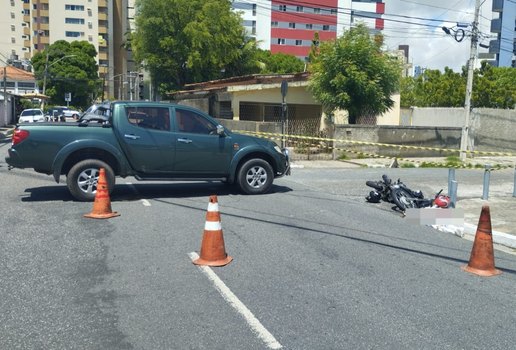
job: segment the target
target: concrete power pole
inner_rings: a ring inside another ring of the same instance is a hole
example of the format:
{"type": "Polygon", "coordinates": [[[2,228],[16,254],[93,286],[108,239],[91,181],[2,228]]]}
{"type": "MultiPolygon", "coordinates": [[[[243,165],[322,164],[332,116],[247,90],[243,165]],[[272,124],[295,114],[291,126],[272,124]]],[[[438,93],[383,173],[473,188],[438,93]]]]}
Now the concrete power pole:
{"type": "Polygon", "coordinates": [[[470,55],[468,63],[468,67],[467,82],[465,100],[465,118],[461,136],[460,153],[460,157],[461,161],[466,161],[469,138],[469,130],[471,107],[471,99],[473,83],[473,73],[477,54],[478,34],[478,22],[480,6],[480,0],[476,0],[474,18],[472,25],[471,43],[470,50],[470,55]]]}
{"type": "Polygon", "coordinates": [[[4,104],[3,102],[4,108],[4,119],[6,123],[8,122],[7,119],[7,95],[6,86],[7,74],[7,70],[5,66],[3,69],[3,90],[4,104]]]}

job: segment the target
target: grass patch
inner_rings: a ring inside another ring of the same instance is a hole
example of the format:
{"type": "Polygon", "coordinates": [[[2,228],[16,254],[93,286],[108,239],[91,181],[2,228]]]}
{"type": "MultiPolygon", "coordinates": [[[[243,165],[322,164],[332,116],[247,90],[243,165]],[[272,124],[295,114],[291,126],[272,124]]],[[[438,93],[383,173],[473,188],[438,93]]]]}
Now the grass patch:
{"type": "Polygon", "coordinates": [[[414,168],[417,166],[413,163],[401,163],[400,166],[402,168],[414,168]]]}

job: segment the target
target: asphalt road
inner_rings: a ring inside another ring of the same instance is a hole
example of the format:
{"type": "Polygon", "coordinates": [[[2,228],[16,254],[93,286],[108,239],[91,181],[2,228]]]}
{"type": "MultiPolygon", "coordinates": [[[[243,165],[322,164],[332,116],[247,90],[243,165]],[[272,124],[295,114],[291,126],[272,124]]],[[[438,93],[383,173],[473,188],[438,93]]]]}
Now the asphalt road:
{"type": "MultiPolygon", "coordinates": [[[[63,184],[55,184],[51,177],[20,169],[8,171],[4,159],[8,144],[0,145],[0,349],[267,349],[281,346],[286,349],[510,349],[516,342],[516,300],[513,295],[516,282],[516,255],[495,251],[496,266],[504,272],[497,277],[483,278],[462,271],[470,256],[472,242],[423,226],[409,225],[386,204],[368,205],[362,200],[368,190],[364,181],[381,177],[382,169],[294,169],[292,176],[279,179],[270,195],[244,196],[234,189],[217,183],[167,184],[138,183],[130,179],[120,179],[111,198],[112,208],[122,216],[107,220],[86,219],[82,215],[91,211],[91,203],[74,202],[63,184]],[[235,260],[223,268],[201,269],[192,264],[189,254],[199,251],[210,194],[218,194],[226,250],[235,260]]],[[[446,186],[447,178],[440,169],[399,169],[400,175],[409,184],[416,180],[428,191],[446,186]]]]}

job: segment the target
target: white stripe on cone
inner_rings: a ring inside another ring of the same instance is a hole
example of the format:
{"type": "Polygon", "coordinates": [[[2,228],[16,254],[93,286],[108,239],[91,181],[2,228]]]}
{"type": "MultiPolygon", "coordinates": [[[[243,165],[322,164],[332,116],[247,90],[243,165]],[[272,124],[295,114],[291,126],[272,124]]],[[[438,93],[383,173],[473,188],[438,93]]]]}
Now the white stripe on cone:
{"type": "Polygon", "coordinates": [[[205,228],[203,229],[210,231],[217,231],[223,229],[221,228],[221,224],[218,220],[217,222],[206,221],[205,224],[205,228]]]}
{"type": "Polygon", "coordinates": [[[218,202],[212,203],[211,202],[208,205],[208,207],[207,211],[212,212],[218,212],[219,210],[218,206],[218,202]]]}

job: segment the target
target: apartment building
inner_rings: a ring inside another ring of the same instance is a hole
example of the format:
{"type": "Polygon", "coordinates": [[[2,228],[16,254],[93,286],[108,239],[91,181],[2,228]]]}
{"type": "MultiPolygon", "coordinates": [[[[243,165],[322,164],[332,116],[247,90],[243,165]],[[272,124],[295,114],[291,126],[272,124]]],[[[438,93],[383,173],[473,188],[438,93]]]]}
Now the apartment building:
{"type": "Polygon", "coordinates": [[[493,18],[491,22],[491,32],[496,35],[496,39],[490,41],[489,49],[489,53],[496,55],[495,61],[491,62],[494,66],[501,67],[516,67],[516,62],[515,58],[516,54],[516,1],[512,0],[492,0],[492,9],[493,13],[497,14],[496,18],[493,18]]]}
{"type": "Polygon", "coordinates": [[[3,0],[7,2],[8,9],[3,8],[0,12],[0,30],[4,33],[10,33],[0,38],[0,59],[11,64],[16,62],[26,66],[35,53],[43,50],[49,45],[59,40],[73,41],[77,40],[86,41],[94,45],[98,53],[97,60],[99,67],[99,77],[105,82],[105,96],[123,99],[127,97],[130,92],[125,87],[129,85],[127,80],[134,76],[134,64],[131,53],[124,44],[127,39],[126,34],[134,29],[134,0],[3,0]]]}
{"type": "Polygon", "coordinates": [[[385,10],[385,4],[380,0],[233,0],[232,5],[233,9],[242,13],[243,23],[249,36],[256,39],[260,48],[269,50],[273,53],[284,53],[294,55],[305,61],[308,57],[309,53],[317,31],[319,41],[334,39],[358,22],[363,22],[368,25],[373,33],[383,29],[383,22],[382,15],[385,10]]]}

